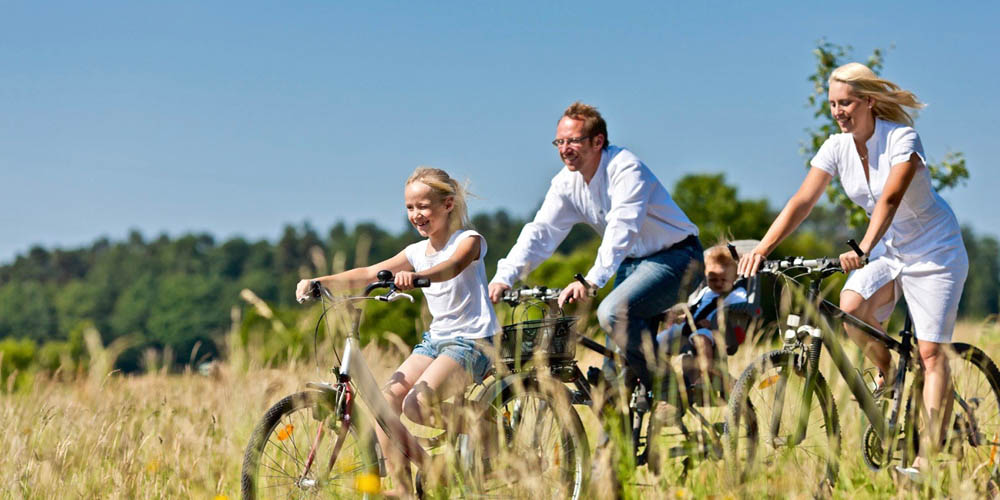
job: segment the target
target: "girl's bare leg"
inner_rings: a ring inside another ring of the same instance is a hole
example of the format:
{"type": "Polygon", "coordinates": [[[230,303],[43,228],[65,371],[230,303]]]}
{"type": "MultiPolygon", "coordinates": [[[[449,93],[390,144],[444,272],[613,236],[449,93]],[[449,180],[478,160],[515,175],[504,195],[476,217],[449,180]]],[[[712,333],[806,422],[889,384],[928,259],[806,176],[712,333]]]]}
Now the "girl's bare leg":
{"type": "Polygon", "coordinates": [[[471,377],[459,362],[448,356],[441,355],[430,364],[413,385],[403,402],[403,413],[412,421],[419,424],[442,429],[446,424],[441,417],[441,402],[453,396],[463,394],[465,389],[471,382],[471,377]]]}
{"type": "MultiPolygon", "coordinates": [[[[384,395],[390,406],[397,415],[401,413],[404,399],[421,375],[435,359],[423,355],[415,354],[407,358],[393,374],[384,390],[384,395]]],[[[409,462],[400,449],[397,443],[390,439],[379,425],[375,425],[375,429],[377,438],[386,460],[390,475],[394,480],[394,488],[383,493],[390,497],[405,497],[411,495],[411,483],[409,462]]]]}

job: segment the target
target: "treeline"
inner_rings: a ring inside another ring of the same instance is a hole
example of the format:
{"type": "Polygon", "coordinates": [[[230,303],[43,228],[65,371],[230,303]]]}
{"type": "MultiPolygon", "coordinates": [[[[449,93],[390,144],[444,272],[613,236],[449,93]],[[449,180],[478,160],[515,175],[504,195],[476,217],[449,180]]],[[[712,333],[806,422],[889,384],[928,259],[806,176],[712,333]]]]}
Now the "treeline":
{"type": "MultiPolygon", "coordinates": [[[[52,370],[85,356],[84,331],[95,328],[105,346],[119,338],[126,347],[115,365],[126,373],[143,369],[150,352],[172,351],[174,363],[184,365],[224,355],[223,337],[237,318],[242,343],[266,342],[252,334],[262,315],[239,294],[244,288],[251,291],[292,326],[303,308],[294,304],[293,289],[299,278],[372,263],[388,258],[419,237],[410,229],[395,235],[370,222],[349,227],[341,222],[323,233],[308,225],[287,226],[278,241],[249,241],[238,237],[221,242],[206,233],[147,239],[136,230],[123,241],[98,240],[88,247],[69,250],[33,248],[10,264],[0,267],[0,350],[4,375],[30,365],[52,370]]],[[[751,238],[762,235],[776,213],[766,200],[741,200],[735,187],[727,184],[723,175],[690,175],[680,180],[671,191],[676,201],[701,228],[703,243],[710,244],[722,237],[751,238]]],[[[1000,251],[996,238],[975,236],[968,228],[964,231],[972,267],[960,308],[963,318],[983,318],[1000,310],[1000,251]]],[[[837,255],[847,237],[859,237],[848,230],[842,210],[819,206],[804,226],[777,251],[784,254],[837,255]]],[[[597,246],[595,233],[587,227],[577,227],[558,250],[563,256],[537,270],[530,279],[560,287],[576,272],[586,272],[597,246]]],[[[473,216],[473,225],[486,237],[490,248],[485,261],[491,277],[497,262],[513,245],[525,220],[501,211],[473,216]]],[[[417,306],[369,315],[368,328],[375,331],[393,331],[408,342],[415,339],[421,309],[417,306]]]]}

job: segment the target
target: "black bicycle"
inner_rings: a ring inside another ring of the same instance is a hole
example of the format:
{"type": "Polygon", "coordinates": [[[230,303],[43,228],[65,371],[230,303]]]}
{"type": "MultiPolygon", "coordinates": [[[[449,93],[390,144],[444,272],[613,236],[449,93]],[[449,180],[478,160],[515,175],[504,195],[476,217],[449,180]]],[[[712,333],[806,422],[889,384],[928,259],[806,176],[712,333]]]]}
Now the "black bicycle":
{"type": "MultiPolygon", "coordinates": [[[[683,377],[677,377],[668,363],[658,362],[660,386],[655,390],[644,387],[624,362],[620,354],[580,333],[574,317],[566,316],[556,305],[561,288],[531,287],[512,290],[505,293],[502,299],[516,311],[520,308],[540,310],[541,319],[520,321],[505,327],[500,347],[500,360],[510,374],[498,379],[484,391],[483,395],[500,394],[510,386],[541,387],[557,396],[553,399],[563,402],[572,410],[573,406],[588,406],[605,426],[604,439],[620,445],[613,461],[626,460],[636,467],[646,465],[657,475],[664,469],[666,459],[675,459],[680,479],[684,477],[697,460],[724,458],[723,439],[729,383],[722,383],[705,394],[691,394],[683,377]],[[577,362],[576,349],[578,345],[614,361],[616,366],[625,366],[616,383],[609,382],[599,367],[593,365],[584,373],[577,362]],[[673,408],[665,416],[654,410],[657,403],[663,401],[673,408]]],[[[749,410],[743,418],[738,440],[756,441],[755,415],[749,410]]],[[[733,324],[750,311],[750,307],[737,305],[721,313],[733,324]]],[[[754,447],[744,447],[751,454],[754,447]]]]}
{"type": "MultiPolygon", "coordinates": [[[[725,441],[744,479],[760,465],[779,466],[783,474],[794,474],[832,486],[837,481],[840,446],[840,430],[834,395],[820,369],[821,352],[826,351],[868,421],[860,447],[865,462],[872,470],[880,470],[895,462],[908,466],[920,451],[920,432],[926,432],[921,416],[923,371],[908,312],[899,341],[821,298],[821,282],[842,270],[838,259],[791,257],[763,262],[761,272],[771,273],[793,289],[801,289],[803,280],[809,281],[805,310],[798,315],[788,315],[783,348],[762,355],[745,369],[735,386],[729,400],[729,428],[738,428],[745,415],[755,412],[760,429],[758,441],[748,441],[733,435],[725,441]],[[898,355],[895,378],[884,382],[888,386],[875,393],[866,385],[864,373],[855,368],[841,346],[844,333],[830,325],[837,322],[850,324],[898,355]],[[755,451],[741,450],[749,444],[755,451]],[[907,385],[907,373],[913,377],[907,385]]],[[[954,409],[944,450],[936,457],[937,463],[950,462],[964,477],[981,476],[990,480],[996,477],[1000,434],[1000,373],[992,360],[976,346],[954,342],[946,349],[954,388],[954,409]]]]}

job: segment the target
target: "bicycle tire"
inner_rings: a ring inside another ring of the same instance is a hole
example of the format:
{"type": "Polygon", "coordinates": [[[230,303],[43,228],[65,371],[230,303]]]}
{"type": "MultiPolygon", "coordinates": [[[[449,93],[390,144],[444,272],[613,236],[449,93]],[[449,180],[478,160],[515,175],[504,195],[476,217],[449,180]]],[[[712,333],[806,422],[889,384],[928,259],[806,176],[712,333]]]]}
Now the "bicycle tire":
{"type": "MultiPolygon", "coordinates": [[[[712,393],[706,395],[708,403],[700,402],[679,414],[676,405],[684,405],[683,401],[673,401],[674,408],[666,407],[665,420],[657,416],[656,405],[649,415],[645,443],[646,464],[649,471],[656,476],[670,472],[677,472],[675,482],[679,484],[685,481],[690,470],[701,460],[720,460],[725,458],[726,442],[730,438],[745,443],[757,441],[757,420],[752,408],[746,408],[738,424],[738,432],[731,436],[728,418],[728,401],[715,389],[711,389],[712,393]]],[[[736,446],[745,453],[753,453],[756,448],[749,446],[736,446]]],[[[692,400],[690,396],[686,399],[689,405],[692,400]]],[[[752,456],[743,458],[752,462],[752,456]]]]}
{"type": "Polygon", "coordinates": [[[570,403],[565,387],[555,382],[552,388],[542,388],[538,380],[533,378],[521,378],[516,383],[499,385],[504,389],[486,402],[484,418],[492,428],[486,430],[496,437],[496,448],[489,459],[501,467],[484,466],[474,472],[475,478],[470,485],[477,493],[499,498],[564,498],[574,500],[581,498],[586,486],[586,478],[589,473],[589,447],[585,431],[579,415],[570,403]]]}
{"type": "Polygon", "coordinates": [[[821,476],[831,486],[835,484],[839,468],[840,432],[836,407],[829,388],[822,374],[816,373],[812,400],[806,416],[808,420],[804,440],[793,446],[788,445],[799,416],[803,414],[801,406],[806,377],[800,355],[792,351],[779,350],[764,354],[747,367],[735,385],[730,397],[726,444],[728,455],[741,482],[747,480],[759,464],[776,465],[783,475],[796,475],[802,478],[815,478],[821,476]],[[728,431],[743,425],[746,413],[754,413],[756,428],[750,435],[754,438],[744,444],[754,449],[741,451],[738,436],[728,431]],[[780,406],[777,401],[781,386],[785,389],[780,406]]]}
{"type": "MultiPolygon", "coordinates": [[[[949,470],[953,464],[960,477],[975,481],[997,481],[1000,464],[1000,392],[1000,371],[995,364],[980,348],[964,343],[952,343],[947,353],[954,390],[961,402],[955,400],[946,445],[934,459],[937,470],[949,470]]],[[[901,458],[903,463],[909,465],[919,450],[920,416],[916,410],[919,406],[914,403],[914,397],[921,397],[911,389],[907,401],[905,441],[901,458]]]]}
{"type": "Polygon", "coordinates": [[[364,417],[354,412],[345,440],[334,464],[329,464],[337,434],[343,424],[336,416],[333,400],[330,393],[315,391],[304,391],[285,397],[268,409],[254,429],[244,455],[241,476],[241,491],[243,500],[259,500],[268,498],[365,498],[378,491],[380,484],[380,457],[373,430],[360,428],[359,422],[365,422],[364,417]],[[311,448],[318,440],[320,445],[308,473],[303,472],[311,448]],[[317,471],[325,470],[330,465],[330,477],[319,479],[317,471]],[[317,440],[319,428],[325,422],[322,439],[317,440]]]}

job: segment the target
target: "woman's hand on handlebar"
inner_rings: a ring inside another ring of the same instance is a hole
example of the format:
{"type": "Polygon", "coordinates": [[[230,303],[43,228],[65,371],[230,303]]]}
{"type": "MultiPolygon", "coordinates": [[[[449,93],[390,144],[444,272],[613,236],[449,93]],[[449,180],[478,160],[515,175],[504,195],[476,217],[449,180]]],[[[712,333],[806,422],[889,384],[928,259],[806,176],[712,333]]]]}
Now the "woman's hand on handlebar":
{"type": "Polygon", "coordinates": [[[408,271],[398,271],[394,277],[394,285],[400,290],[411,290],[417,286],[415,281],[421,277],[416,273],[408,271]]]}
{"type": "Polygon", "coordinates": [[[762,264],[766,259],[767,253],[758,247],[753,250],[741,256],[738,265],[737,272],[738,276],[750,277],[757,274],[762,264]]]}
{"type": "Polygon", "coordinates": [[[495,304],[502,300],[504,293],[510,290],[512,288],[510,286],[503,283],[498,282],[494,282],[489,284],[488,288],[488,292],[491,302],[495,304]]]}
{"type": "Polygon", "coordinates": [[[853,250],[842,253],[839,257],[840,263],[842,268],[845,273],[848,273],[854,270],[862,268],[866,263],[867,258],[863,255],[859,255],[853,250]]]}

